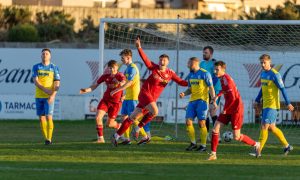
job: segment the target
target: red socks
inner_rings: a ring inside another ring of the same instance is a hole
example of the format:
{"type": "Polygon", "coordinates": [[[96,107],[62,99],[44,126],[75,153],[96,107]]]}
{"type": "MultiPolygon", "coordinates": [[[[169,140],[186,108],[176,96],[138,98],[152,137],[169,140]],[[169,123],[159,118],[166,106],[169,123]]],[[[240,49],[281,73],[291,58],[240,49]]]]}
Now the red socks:
{"type": "Polygon", "coordinates": [[[212,132],[211,145],[211,150],[212,152],[216,152],[217,151],[217,147],[219,142],[219,134],[217,133],[212,132]]]}
{"type": "Polygon", "coordinates": [[[97,125],[96,128],[98,137],[104,136],[103,135],[103,125],[97,125]]]}
{"type": "Polygon", "coordinates": [[[251,146],[255,146],[256,142],[248,136],[243,134],[241,134],[240,137],[239,141],[244,142],[246,144],[250,145],[251,146]]]}
{"type": "Polygon", "coordinates": [[[152,113],[148,112],[148,113],[144,115],[144,116],[138,125],[140,128],[147,124],[149,122],[155,117],[152,113]]]}
{"type": "Polygon", "coordinates": [[[117,133],[120,137],[123,133],[124,135],[124,133],[130,126],[133,122],[129,117],[128,118],[124,120],[120,128],[118,129],[117,133]]]}

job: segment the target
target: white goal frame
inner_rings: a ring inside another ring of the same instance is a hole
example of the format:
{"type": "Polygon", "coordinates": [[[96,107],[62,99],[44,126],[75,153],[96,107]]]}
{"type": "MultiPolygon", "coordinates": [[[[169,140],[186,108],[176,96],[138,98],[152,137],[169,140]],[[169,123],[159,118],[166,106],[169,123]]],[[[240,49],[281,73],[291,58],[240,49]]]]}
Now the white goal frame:
{"type": "MultiPolygon", "coordinates": [[[[104,55],[105,45],[104,47],[105,39],[105,24],[108,23],[142,23],[165,24],[172,24],[177,25],[177,27],[181,24],[212,24],[219,25],[217,24],[228,25],[232,24],[241,25],[300,25],[300,20],[216,20],[194,19],[178,19],[180,18],[174,19],[133,19],[113,18],[101,18],[100,20],[99,33],[99,74],[103,74],[104,60],[104,55]]],[[[179,47],[179,33],[177,28],[177,46],[176,69],[176,73],[178,73],[178,64],[179,58],[178,56],[180,48],[179,47]]],[[[177,136],[177,126],[178,118],[177,114],[178,104],[178,98],[176,95],[176,101],[175,122],[175,126],[176,138],[177,136]]],[[[100,94],[103,95],[104,91],[103,86],[100,90],[100,94]]],[[[178,85],[176,85],[176,92],[178,95],[178,85]]]]}

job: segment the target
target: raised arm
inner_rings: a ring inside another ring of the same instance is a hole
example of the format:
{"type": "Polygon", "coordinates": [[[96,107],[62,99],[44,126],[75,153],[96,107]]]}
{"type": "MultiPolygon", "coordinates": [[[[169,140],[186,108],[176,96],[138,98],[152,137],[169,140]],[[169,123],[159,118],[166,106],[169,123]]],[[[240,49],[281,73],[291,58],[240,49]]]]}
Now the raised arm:
{"type": "Polygon", "coordinates": [[[184,87],[188,86],[188,82],[185,80],[184,80],[177,76],[175,72],[173,72],[172,76],[172,80],[176,82],[177,84],[181,86],[186,86],[184,87]]]}
{"type": "Polygon", "coordinates": [[[141,46],[140,38],[138,37],[137,36],[136,42],[136,46],[138,50],[138,52],[144,63],[148,69],[152,69],[153,68],[153,64],[155,64],[149,59],[148,58],[144,52],[141,46]]]}
{"type": "Polygon", "coordinates": [[[97,88],[103,81],[104,83],[105,78],[105,74],[101,76],[100,76],[98,80],[87,88],[81,88],[79,92],[79,94],[85,94],[91,92],[97,88]]]}

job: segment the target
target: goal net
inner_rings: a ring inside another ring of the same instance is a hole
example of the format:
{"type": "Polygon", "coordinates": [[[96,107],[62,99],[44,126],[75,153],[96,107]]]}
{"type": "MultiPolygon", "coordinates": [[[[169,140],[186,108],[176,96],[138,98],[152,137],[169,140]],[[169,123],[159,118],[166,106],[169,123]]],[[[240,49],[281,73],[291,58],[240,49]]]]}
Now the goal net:
{"type": "MultiPolygon", "coordinates": [[[[295,112],[289,112],[284,105],[283,98],[281,98],[282,103],[276,123],[284,132],[288,141],[292,144],[300,143],[299,139],[300,129],[300,111],[299,107],[300,101],[299,91],[300,85],[300,65],[299,61],[300,57],[300,23],[297,21],[229,21],[207,20],[189,20],[173,19],[169,20],[141,19],[101,19],[100,32],[100,68],[109,60],[112,59],[120,60],[119,53],[123,48],[129,48],[133,50],[133,61],[137,64],[140,71],[141,78],[148,78],[149,72],[140,58],[135,47],[135,40],[137,36],[141,37],[142,47],[147,55],[153,62],[158,63],[159,55],[165,53],[170,56],[170,62],[169,67],[175,71],[182,78],[186,78],[189,72],[187,65],[187,60],[191,57],[197,57],[202,60],[203,55],[202,51],[205,46],[212,46],[214,50],[213,58],[217,60],[224,60],[227,64],[227,73],[231,75],[237,85],[242,97],[245,109],[244,116],[244,125],[242,131],[257,140],[259,136],[259,131],[261,119],[261,110],[254,110],[253,103],[260,89],[260,74],[262,70],[259,61],[259,56],[265,53],[270,54],[272,61],[272,66],[280,72],[286,87],[287,93],[295,108],[295,112]]],[[[188,141],[185,129],[185,108],[189,102],[189,97],[177,100],[178,94],[186,89],[182,87],[177,88],[175,83],[171,82],[165,89],[157,103],[159,110],[159,115],[151,125],[151,130],[153,135],[158,135],[163,137],[167,135],[174,136],[181,140],[188,141]]],[[[279,141],[273,135],[269,135],[268,142],[274,143],[279,141]]],[[[195,120],[194,126],[199,138],[199,129],[195,120]]],[[[230,125],[224,128],[221,133],[227,130],[232,130],[230,125]]],[[[224,102],[222,100],[218,109],[222,109],[224,102]]],[[[212,121],[210,124],[210,132],[212,128],[212,121]]]]}

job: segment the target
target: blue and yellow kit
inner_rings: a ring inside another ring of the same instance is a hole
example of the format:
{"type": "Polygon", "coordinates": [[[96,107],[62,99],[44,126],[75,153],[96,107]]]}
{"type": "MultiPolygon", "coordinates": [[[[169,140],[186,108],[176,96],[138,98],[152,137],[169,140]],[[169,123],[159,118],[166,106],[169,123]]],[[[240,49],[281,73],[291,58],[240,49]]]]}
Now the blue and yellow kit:
{"type": "MultiPolygon", "coordinates": [[[[33,78],[38,77],[38,79],[42,86],[43,86],[48,89],[53,90],[54,81],[60,81],[60,76],[59,71],[57,66],[52,63],[46,66],[41,63],[37,63],[39,64],[34,65],[32,71],[33,72],[32,76],[33,78]]],[[[37,87],[36,88],[36,92],[35,97],[38,98],[47,98],[50,96],[37,87]]]]}

